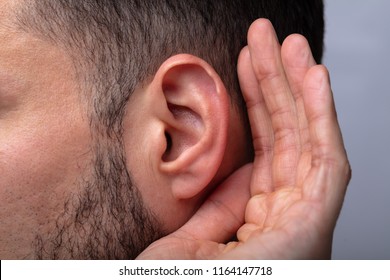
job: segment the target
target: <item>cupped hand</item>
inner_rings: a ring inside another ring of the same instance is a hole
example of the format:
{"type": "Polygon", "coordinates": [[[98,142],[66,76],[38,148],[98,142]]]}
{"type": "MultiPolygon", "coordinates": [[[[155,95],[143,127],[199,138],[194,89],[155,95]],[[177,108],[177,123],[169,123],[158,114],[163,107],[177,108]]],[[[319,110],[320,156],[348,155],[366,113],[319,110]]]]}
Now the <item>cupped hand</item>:
{"type": "Polygon", "coordinates": [[[330,257],[333,233],[342,205],[351,172],[337,119],[328,72],[324,66],[316,65],[305,37],[296,34],[289,36],[280,47],[272,24],[267,19],[259,19],[252,24],[248,33],[248,46],[242,50],[238,64],[238,71],[242,92],[245,99],[252,132],[255,155],[253,163],[243,167],[230,176],[207,200],[199,210],[182,228],[150,245],[138,258],[143,259],[324,259],[330,257]],[[227,241],[236,234],[237,241],[227,241]]]}

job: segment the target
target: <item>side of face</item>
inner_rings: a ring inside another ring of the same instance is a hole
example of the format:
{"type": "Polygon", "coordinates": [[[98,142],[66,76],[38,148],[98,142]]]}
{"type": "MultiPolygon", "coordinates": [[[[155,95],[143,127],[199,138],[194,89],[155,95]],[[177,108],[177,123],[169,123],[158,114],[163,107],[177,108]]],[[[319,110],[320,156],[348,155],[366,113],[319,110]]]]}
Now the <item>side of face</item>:
{"type": "Polygon", "coordinates": [[[78,180],[85,171],[90,161],[90,134],[84,105],[78,94],[72,63],[62,51],[45,42],[25,33],[17,32],[8,26],[2,13],[0,28],[0,194],[0,258],[18,258],[31,257],[31,244],[37,234],[47,234],[52,231],[57,217],[63,209],[65,201],[71,193],[78,193],[78,180]]]}
{"type": "MultiPolygon", "coordinates": [[[[88,103],[82,94],[73,64],[69,55],[58,47],[25,32],[16,31],[8,23],[9,13],[2,12],[0,16],[0,253],[1,259],[35,258],[34,243],[39,235],[43,242],[58,234],[58,221],[74,197],[82,196],[87,187],[85,181],[90,180],[95,166],[95,153],[88,112],[88,103]]],[[[129,101],[123,123],[123,152],[126,157],[126,165],[134,185],[141,195],[146,209],[138,209],[140,213],[147,211],[157,218],[165,233],[174,231],[189,219],[209,193],[234,170],[246,162],[244,130],[237,113],[230,104],[228,94],[220,78],[210,65],[198,58],[190,55],[178,55],[168,59],[150,81],[135,91],[129,101]]],[[[74,236],[83,236],[74,225],[71,231],[66,233],[70,242],[74,236]]],[[[3,11],[8,7],[2,1],[3,11]]],[[[101,236],[95,235],[96,240],[101,241],[101,236]]],[[[135,223],[129,227],[142,226],[135,223]]],[[[134,207],[139,204],[129,201],[134,207]]],[[[102,219],[111,219],[103,215],[102,219]]],[[[101,256],[110,256],[102,252],[101,256]]]]}

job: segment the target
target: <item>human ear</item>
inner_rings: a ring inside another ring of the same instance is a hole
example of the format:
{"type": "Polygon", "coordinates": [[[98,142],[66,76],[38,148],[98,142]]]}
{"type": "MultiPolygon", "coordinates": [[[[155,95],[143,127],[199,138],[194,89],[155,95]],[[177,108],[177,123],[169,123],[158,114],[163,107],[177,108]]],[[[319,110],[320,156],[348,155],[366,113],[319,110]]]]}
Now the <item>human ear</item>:
{"type": "Polygon", "coordinates": [[[219,76],[210,65],[201,59],[192,55],[180,54],[169,58],[162,64],[145,92],[149,97],[146,102],[152,116],[151,120],[154,124],[155,130],[150,132],[154,140],[149,147],[153,152],[150,157],[156,178],[168,186],[175,199],[190,199],[205,191],[216,175],[223,159],[227,142],[227,138],[229,111],[229,103],[226,90],[219,76]]]}

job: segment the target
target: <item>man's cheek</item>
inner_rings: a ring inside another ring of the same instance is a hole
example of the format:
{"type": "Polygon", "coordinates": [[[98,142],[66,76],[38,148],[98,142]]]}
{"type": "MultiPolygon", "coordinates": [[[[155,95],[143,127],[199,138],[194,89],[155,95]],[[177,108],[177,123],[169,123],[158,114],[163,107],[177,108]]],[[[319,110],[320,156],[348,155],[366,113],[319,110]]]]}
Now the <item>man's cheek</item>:
{"type": "Polygon", "coordinates": [[[77,191],[76,184],[80,175],[82,170],[77,170],[82,164],[77,162],[77,157],[71,154],[70,149],[61,148],[61,143],[55,141],[62,138],[52,137],[43,137],[43,133],[34,134],[29,134],[19,135],[7,140],[1,138],[0,149],[0,198],[1,204],[8,205],[11,209],[15,207],[21,207],[14,209],[15,213],[21,212],[20,208],[27,209],[32,212],[36,212],[40,209],[44,208],[53,210],[63,203],[63,199],[71,193],[77,191]]]}
{"type": "Polygon", "coordinates": [[[36,142],[28,141],[21,141],[24,140],[20,138],[10,143],[0,146],[0,175],[0,199],[2,203],[7,204],[11,207],[14,205],[23,205],[26,207],[33,207],[32,202],[36,200],[44,199],[47,193],[53,190],[53,184],[60,181],[60,176],[57,175],[57,167],[53,165],[50,159],[45,152],[40,149],[36,142]]]}

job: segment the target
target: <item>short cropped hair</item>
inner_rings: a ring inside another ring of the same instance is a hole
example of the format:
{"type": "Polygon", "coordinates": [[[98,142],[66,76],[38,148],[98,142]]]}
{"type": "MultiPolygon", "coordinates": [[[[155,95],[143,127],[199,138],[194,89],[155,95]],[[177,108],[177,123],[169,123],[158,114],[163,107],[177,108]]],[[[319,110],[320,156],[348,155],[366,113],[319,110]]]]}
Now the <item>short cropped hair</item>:
{"type": "Polygon", "coordinates": [[[123,117],[128,100],[135,89],[151,78],[163,61],[174,54],[187,53],[198,56],[212,65],[219,74],[230,94],[232,102],[243,112],[245,107],[241,94],[236,71],[237,61],[240,50],[247,44],[246,37],[249,26],[256,18],[267,18],[272,21],[281,43],[289,34],[300,33],[306,37],[311,47],[315,60],[319,63],[322,57],[324,29],[323,0],[137,0],[27,0],[16,16],[19,27],[50,40],[68,51],[72,57],[89,95],[92,106],[91,115],[94,123],[109,134],[121,134],[123,117]]]}

